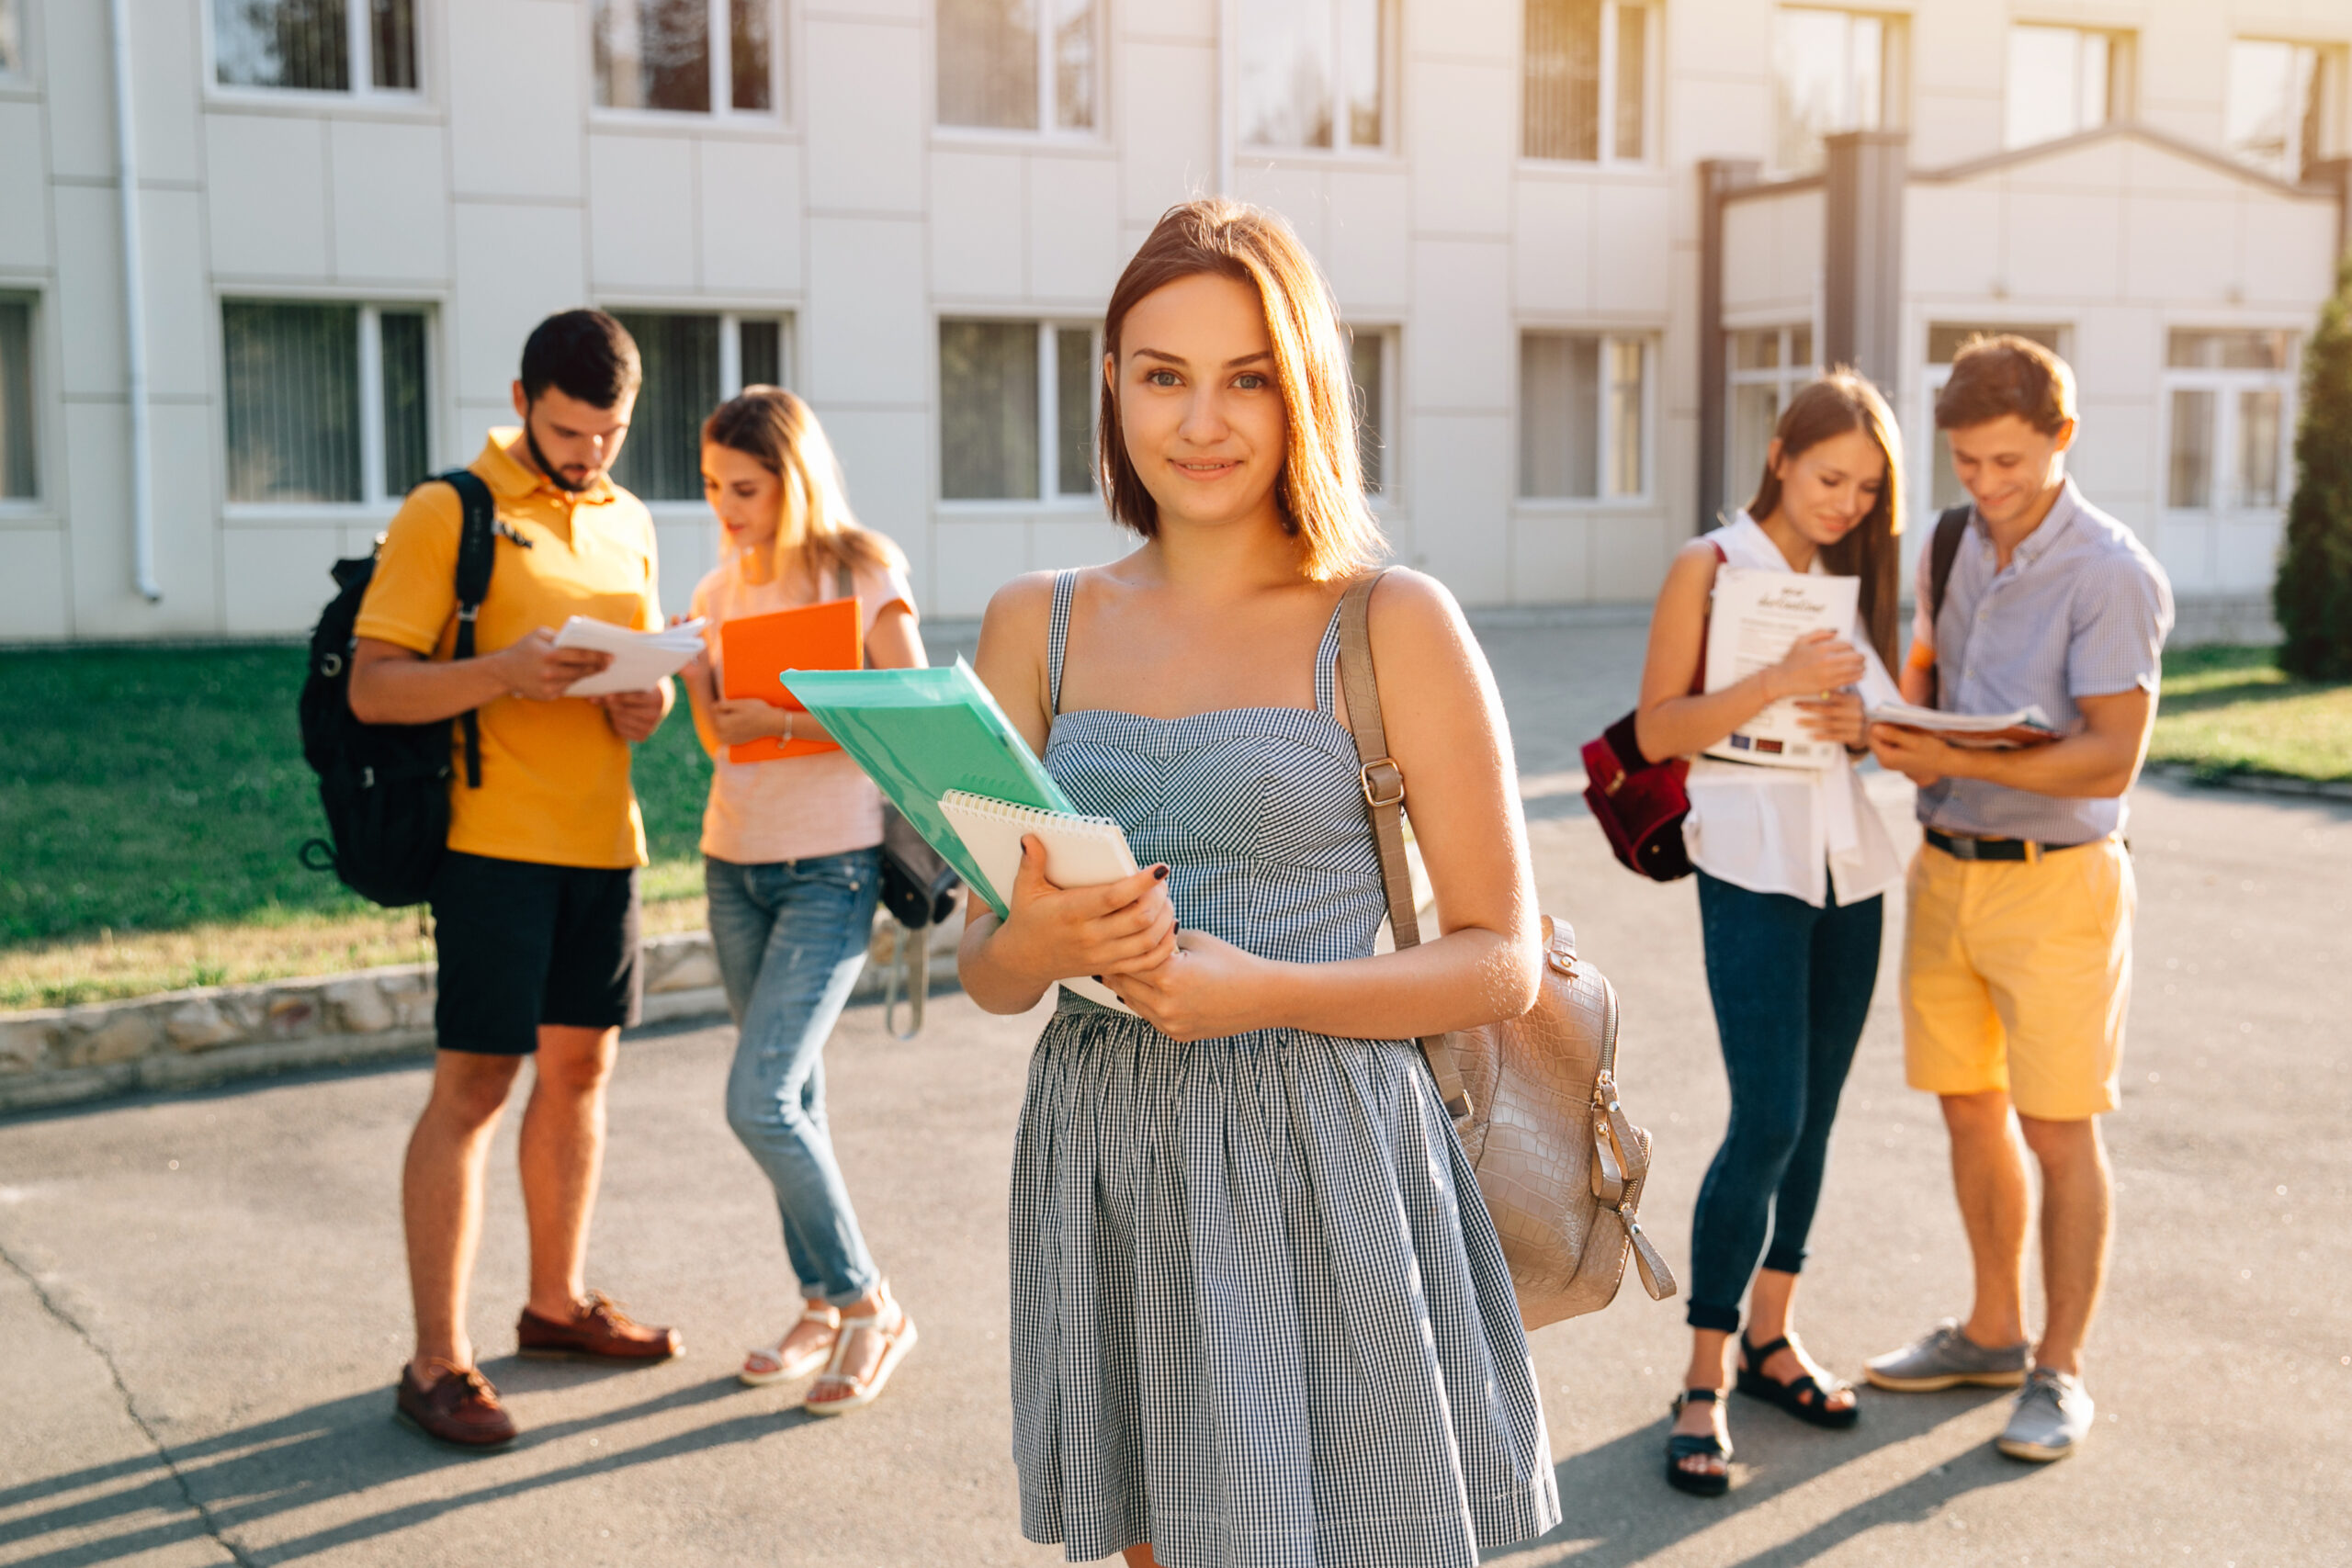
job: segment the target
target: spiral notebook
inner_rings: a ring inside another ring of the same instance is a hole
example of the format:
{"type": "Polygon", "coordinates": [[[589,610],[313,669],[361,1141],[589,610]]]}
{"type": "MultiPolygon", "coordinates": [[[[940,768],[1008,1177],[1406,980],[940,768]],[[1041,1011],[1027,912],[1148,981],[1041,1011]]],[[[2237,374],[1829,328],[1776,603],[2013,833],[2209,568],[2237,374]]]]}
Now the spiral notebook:
{"type": "MultiPolygon", "coordinates": [[[[938,806],[989,883],[978,891],[998,908],[1006,908],[1021,859],[1023,836],[1035,833],[1046,846],[1046,876],[1057,886],[1069,888],[1096,886],[1135,874],[1139,869],[1120,826],[1114,820],[1018,806],[957,789],[942,795],[938,806]]],[[[1068,988],[1104,1005],[1131,1012],[1108,987],[1081,976],[1060,982],[1068,988]]]]}

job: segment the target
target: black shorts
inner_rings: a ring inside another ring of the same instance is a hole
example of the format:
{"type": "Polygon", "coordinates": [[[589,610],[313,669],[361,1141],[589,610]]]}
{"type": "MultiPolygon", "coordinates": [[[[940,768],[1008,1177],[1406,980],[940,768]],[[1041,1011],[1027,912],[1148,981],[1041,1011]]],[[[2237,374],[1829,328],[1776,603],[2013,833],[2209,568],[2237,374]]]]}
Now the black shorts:
{"type": "Polygon", "coordinates": [[[496,859],[450,851],[436,874],[430,893],[439,964],[435,1022],[439,1048],[477,1054],[529,1055],[537,1050],[537,1029],[543,1024],[598,1029],[632,1025],[639,1020],[641,990],[639,880],[636,868],[584,868],[496,859]]]}

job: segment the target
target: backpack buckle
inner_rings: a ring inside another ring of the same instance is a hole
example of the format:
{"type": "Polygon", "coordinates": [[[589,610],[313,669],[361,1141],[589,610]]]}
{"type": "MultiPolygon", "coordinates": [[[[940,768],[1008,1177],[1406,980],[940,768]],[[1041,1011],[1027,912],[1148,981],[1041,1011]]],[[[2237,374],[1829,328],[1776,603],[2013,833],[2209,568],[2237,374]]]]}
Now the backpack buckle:
{"type": "Polygon", "coordinates": [[[458,619],[464,622],[471,623],[478,620],[481,606],[477,604],[461,604],[458,611],[458,619]]]}
{"type": "Polygon", "coordinates": [[[1406,797],[1406,787],[1401,770],[1390,757],[1385,756],[1363,763],[1360,770],[1360,783],[1368,806],[1376,810],[1401,806],[1406,797]]]}

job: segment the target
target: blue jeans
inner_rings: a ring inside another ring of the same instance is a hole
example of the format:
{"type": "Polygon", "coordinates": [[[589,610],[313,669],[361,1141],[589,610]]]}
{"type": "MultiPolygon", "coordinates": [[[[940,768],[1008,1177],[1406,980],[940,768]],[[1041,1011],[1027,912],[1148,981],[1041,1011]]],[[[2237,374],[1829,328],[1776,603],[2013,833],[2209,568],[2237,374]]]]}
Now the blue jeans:
{"type": "Polygon", "coordinates": [[[831,1145],[824,1107],[821,1052],[865,962],[879,892],[880,852],[877,848],[795,861],[746,866],[706,856],[709,929],[739,1041],[726,1089],[729,1123],[775,1189],[788,1258],[803,1295],[846,1306],[868,1292],[878,1279],[855,1218],[831,1145]]]}
{"type": "Polygon", "coordinates": [[[1800,1272],[1825,1171],[1828,1136],[1873,991],[1881,948],[1883,897],[1819,908],[1787,895],[1755,893],[1700,872],[1698,878],[1707,976],[1730,1086],[1730,1124],[1700,1190],[1694,1214],[1689,1325],[1728,1332],[1739,1327],[1739,1304],[1763,1252],[1762,1268],[1800,1272]],[[1772,1240],[1764,1251],[1768,1216],[1772,1240]]]}

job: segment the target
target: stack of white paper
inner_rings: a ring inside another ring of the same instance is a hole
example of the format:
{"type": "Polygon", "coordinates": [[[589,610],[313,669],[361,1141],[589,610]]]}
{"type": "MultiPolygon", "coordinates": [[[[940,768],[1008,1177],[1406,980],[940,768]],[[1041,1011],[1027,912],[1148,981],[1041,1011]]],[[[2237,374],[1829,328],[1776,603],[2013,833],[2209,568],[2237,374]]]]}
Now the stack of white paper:
{"type": "MultiPolygon", "coordinates": [[[[1856,622],[1859,578],[1726,566],[1718,570],[1713,593],[1703,682],[1704,691],[1716,692],[1781,660],[1800,637],[1820,630],[1849,638],[1856,622]]],[[[1706,750],[1707,756],[1786,767],[1826,768],[1842,752],[1839,745],[1820,739],[1806,728],[1795,698],[1772,703],[1734,734],[1706,750]]]]}
{"type": "Polygon", "coordinates": [[[575,648],[612,654],[612,662],[601,672],[582,678],[568,688],[565,695],[581,697],[650,690],[685,665],[703,649],[704,619],[698,618],[661,630],[639,632],[605,621],[576,615],[568,619],[553,639],[556,649],[575,648]]]}
{"type": "Polygon", "coordinates": [[[1898,703],[1868,709],[1867,721],[1930,733],[1963,749],[2011,749],[2048,743],[2061,738],[2041,708],[2034,705],[2007,713],[1976,715],[1951,713],[1898,703]]]}

